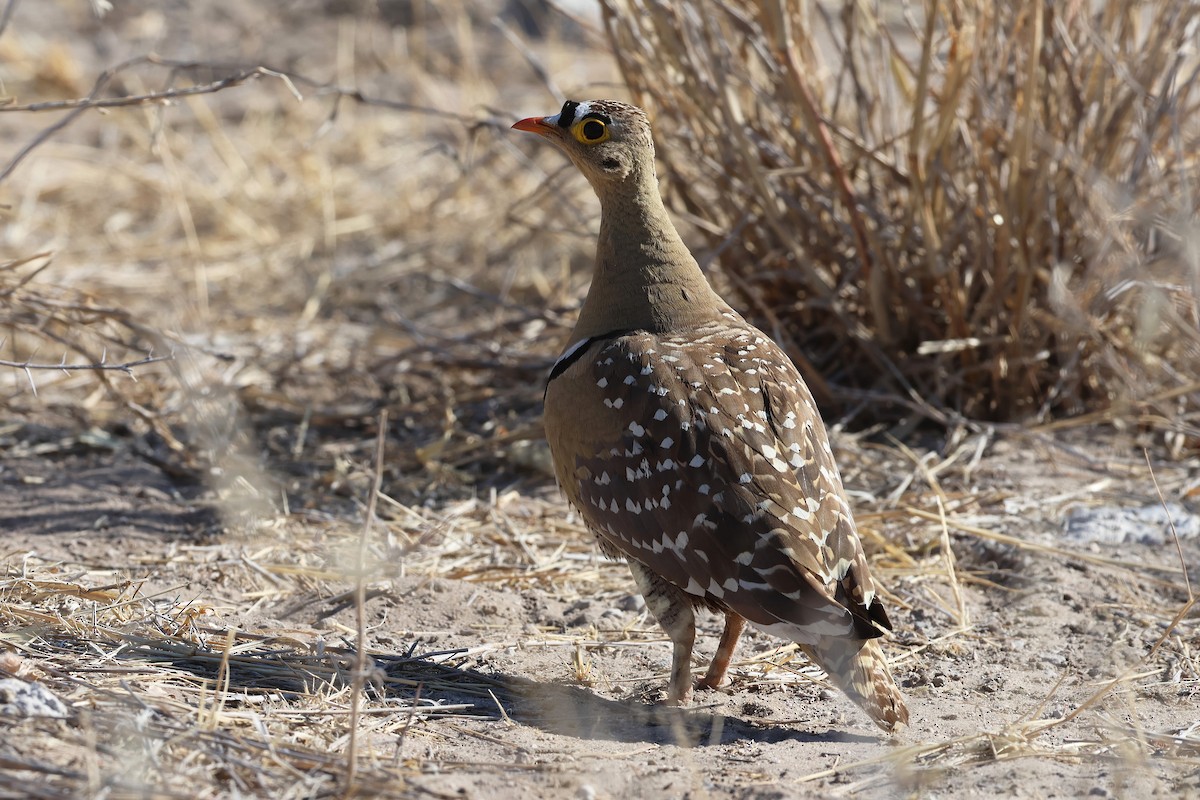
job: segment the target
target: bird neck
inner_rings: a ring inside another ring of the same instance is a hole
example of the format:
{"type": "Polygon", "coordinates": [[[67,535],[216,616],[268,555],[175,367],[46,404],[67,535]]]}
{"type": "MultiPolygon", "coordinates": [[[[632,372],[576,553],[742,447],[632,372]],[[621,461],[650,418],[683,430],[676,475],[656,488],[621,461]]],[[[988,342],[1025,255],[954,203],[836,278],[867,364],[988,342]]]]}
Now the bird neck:
{"type": "Polygon", "coordinates": [[[662,201],[654,174],[652,170],[640,175],[632,175],[622,184],[599,192],[602,216],[592,283],[573,335],[573,341],[620,330],[647,330],[659,333],[693,328],[717,317],[729,308],[713,290],[672,223],[662,201]]]}

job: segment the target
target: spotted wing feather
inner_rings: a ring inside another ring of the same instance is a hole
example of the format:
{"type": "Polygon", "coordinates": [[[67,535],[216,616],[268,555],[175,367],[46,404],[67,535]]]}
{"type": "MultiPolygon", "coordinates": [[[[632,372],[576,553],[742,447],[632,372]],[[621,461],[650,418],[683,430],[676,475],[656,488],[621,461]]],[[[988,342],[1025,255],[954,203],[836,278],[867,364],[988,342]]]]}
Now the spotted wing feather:
{"type": "Polygon", "coordinates": [[[580,361],[581,378],[601,388],[598,402],[621,423],[619,434],[592,451],[573,453],[568,493],[605,546],[641,563],[703,603],[736,612],[769,631],[803,643],[827,636],[869,639],[889,625],[868,570],[822,424],[807,388],[787,357],[765,336],[744,323],[714,326],[674,338],[638,332],[599,343],[580,361]]]}

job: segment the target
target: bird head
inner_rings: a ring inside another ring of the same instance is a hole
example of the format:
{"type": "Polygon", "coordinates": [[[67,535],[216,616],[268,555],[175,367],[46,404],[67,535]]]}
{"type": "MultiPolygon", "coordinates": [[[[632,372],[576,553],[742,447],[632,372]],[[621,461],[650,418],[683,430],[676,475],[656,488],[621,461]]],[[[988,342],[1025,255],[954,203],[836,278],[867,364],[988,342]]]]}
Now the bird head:
{"type": "Polygon", "coordinates": [[[514,129],[534,133],[554,143],[567,155],[597,191],[601,192],[611,184],[624,181],[648,168],[653,175],[654,151],[648,118],[641,109],[621,102],[608,100],[567,101],[559,113],[552,116],[525,118],[512,125],[514,129]]]}

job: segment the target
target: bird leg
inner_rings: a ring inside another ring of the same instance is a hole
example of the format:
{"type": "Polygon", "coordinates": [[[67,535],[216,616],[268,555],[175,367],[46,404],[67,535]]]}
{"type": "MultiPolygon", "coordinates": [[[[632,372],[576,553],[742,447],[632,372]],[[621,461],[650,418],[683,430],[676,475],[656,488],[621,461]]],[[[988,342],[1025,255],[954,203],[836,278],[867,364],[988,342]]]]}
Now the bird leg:
{"type": "Polygon", "coordinates": [[[726,674],[740,636],[746,624],[746,618],[728,610],[725,614],[725,626],[716,652],[704,677],[696,684],[697,688],[710,689],[717,689],[725,682],[726,674]]]}
{"type": "Polygon", "coordinates": [[[695,619],[692,602],[685,593],[636,561],[630,560],[629,564],[631,572],[646,602],[647,608],[659,623],[673,643],[673,655],[666,704],[671,705],[685,705],[691,700],[693,689],[691,678],[691,658],[696,634],[695,619]]]}

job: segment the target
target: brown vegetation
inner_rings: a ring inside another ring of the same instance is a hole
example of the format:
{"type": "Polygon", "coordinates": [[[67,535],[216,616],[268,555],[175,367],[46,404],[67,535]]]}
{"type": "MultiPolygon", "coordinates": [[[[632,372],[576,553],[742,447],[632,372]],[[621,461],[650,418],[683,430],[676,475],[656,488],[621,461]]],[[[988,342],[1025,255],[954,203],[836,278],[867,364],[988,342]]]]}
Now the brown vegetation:
{"type": "Polygon", "coordinates": [[[1200,367],[1200,192],[1196,183],[1200,142],[1200,62],[1194,48],[1200,8],[1182,0],[1104,4],[1096,13],[1083,3],[932,2],[919,7],[851,2],[840,8],[796,0],[732,0],[716,3],[608,0],[606,26],[625,80],[656,121],[675,206],[694,218],[742,301],[788,343],[812,382],[845,405],[870,398],[866,416],[889,415],[887,401],[918,405],[937,419],[952,411],[980,420],[1045,419],[1112,407],[1120,415],[1155,412],[1162,430],[1195,438],[1200,367]]]}

